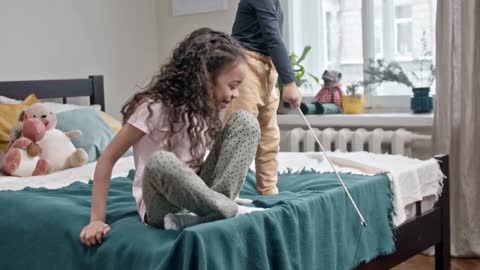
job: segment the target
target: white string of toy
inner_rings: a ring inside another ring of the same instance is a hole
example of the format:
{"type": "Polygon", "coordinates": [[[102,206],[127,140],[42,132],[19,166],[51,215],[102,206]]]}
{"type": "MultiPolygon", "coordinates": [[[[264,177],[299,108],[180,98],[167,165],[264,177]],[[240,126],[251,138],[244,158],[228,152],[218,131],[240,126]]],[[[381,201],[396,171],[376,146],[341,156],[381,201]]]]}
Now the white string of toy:
{"type": "Polygon", "coordinates": [[[310,131],[316,140],[320,147],[326,159],[335,173],[338,179],[342,185],[345,191],[354,207],[359,217],[360,217],[361,223],[365,228],[367,225],[361,213],[352,197],[343,180],[330,160],[327,155],[326,152],[323,147],[313,130],[310,124],[301,110],[300,107],[296,107],[302,116],[310,131]]]}

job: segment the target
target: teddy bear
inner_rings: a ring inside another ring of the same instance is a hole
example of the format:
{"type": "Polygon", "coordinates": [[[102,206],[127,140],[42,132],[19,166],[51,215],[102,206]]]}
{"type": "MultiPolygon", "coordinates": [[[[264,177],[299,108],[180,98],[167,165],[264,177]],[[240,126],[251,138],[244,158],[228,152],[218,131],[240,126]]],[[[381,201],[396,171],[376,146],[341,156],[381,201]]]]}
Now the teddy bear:
{"type": "Polygon", "coordinates": [[[342,108],[342,92],[340,82],[342,75],[340,72],[333,70],[325,70],[322,75],[322,79],[324,82],[323,86],[314,98],[316,102],[324,104],[328,103],[337,105],[340,108],[342,108]]]}
{"type": "Polygon", "coordinates": [[[324,83],[322,87],[315,97],[311,103],[301,103],[300,108],[303,114],[336,114],[342,112],[342,92],[340,82],[342,75],[340,72],[333,70],[325,70],[322,76],[324,83]]]}
{"type": "Polygon", "coordinates": [[[2,161],[3,171],[9,175],[23,177],[41,175],[46,174],[48,169],[48,162],[40,157],[41,150],[37,143],[40,140],[45,136],[46,129],[41,120],[33,118],[31,119],[26,119],[23,123],[23,128],[21,132],[21,137],[16,140],[11,144],[2,161]]]}
{"type": "MultiPolygon", "coordinates": [[[[20,117],[24,121],[19,121],[16,128],[12,133],[12,136],[19,136],[18,135],[19,130],[23,130],[28,119],[36,119],[40,120],[45,128],[45,133],[43,137],[36,142],[40,150],[39,158],[46,161],[47,165],[47,173],[51,173],[57,171],[81,166],[87,163],[88,159],[87,153],[82,148],[76,149],[71,140],[72,139],[81,135],[79,130],[64,132],[55,128],[57,123],[56,116],[57,115],[52,112],[44,105],[40,103],[36,103],[26,108],[20,117]]],[[[5,155],[4,164],[7,162],[7,155],[5,155]]],[[[16,139],[15,137],[11,139],[16,139]]]]}

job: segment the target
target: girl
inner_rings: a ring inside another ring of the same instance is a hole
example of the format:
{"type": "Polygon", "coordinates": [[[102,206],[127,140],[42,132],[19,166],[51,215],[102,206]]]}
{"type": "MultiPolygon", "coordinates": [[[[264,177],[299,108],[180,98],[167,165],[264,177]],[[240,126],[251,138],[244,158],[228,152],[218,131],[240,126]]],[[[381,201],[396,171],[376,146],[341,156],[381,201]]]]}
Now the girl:
{"type": "Polygon", "coordinates": [[[90,246],[101,242],[103,236],[111,230],[105,222],[106,202],[112,169],[116,161],[133,145],[133,149],[136,171],[132,189],[140,219],[146,224],[167,229],[178,229],[198,223],[227,218],[261,209],[237,205],[233,200],[238,197],[249,166],[255,154],[259,140],[259,126],[255,117],[245,112],[233,114],[223,129],[219,115],[219,111],[227,106],[238,94],[238,87],[245,77],[246,71],[245,57],[239,44],[226,34],[206,28],[202,28],[187,36],[174,51],[170,60],[153,79],[149,86],[145,90],[134,95],[122,108],[124,126],[112,141],[98,161],[94,176],[92,195],[92,205],[90,223],[82,229],[80,236],[81,242],[90,246]],[[208,146],[212,146],[208,157],[202,162],[208,146]],[[196,214],[186,214],[185,209],[196,214]]]}

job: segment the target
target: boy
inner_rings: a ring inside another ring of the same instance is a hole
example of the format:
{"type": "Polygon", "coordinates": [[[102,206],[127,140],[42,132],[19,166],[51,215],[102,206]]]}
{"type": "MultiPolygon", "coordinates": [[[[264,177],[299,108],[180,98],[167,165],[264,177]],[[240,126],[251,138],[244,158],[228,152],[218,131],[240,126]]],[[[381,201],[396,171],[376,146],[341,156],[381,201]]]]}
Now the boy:
{"type": "Polygon", "coordinates": [[[234,100],[228,108],[224,119],[228,119],[233,112],[242,111],[247,111],[256,115],[260,124],[261,136],[255,159],[256,169],[257,191],[261,194],[267,195],[279,193],[276,186],[278,166],[277,157],[279,149],[280,135],[277,119],[277,111],[279,103],[279,92],[274,88],[278,75],[284,86],[283,99],[294,107],[299,107],[301,100],[301,95],[295,83],[295,77],[285,45],[282,39],[283,13],[278,0],[241,0],[238,7],[231,35],[243,46],[247,58],[248,68],[247,76],[239,88],[239,97],[234,100]]]}

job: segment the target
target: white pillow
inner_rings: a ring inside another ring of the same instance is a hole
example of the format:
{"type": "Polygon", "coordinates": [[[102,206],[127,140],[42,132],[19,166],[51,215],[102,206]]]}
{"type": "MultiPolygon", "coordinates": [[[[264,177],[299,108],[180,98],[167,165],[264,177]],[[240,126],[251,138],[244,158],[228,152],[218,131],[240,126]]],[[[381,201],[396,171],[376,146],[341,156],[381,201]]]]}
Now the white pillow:
{"type": "Polygon", "coordinates": [[[56,114],[61,112],[70,111],[76,109],[88,107],[94,108],[97,111],[101,111],[101,106],[97,104],[91,105],[84,105],[66,104],[51,102],[42,102],[42,104],[46,106],[49,110],[56,114]]]}
{"type": "MultiPolygon", "coordinates": [[[[84,105],[66,104],[51,102],[42,102],[43,106],[44,105],[50,110],[55,113],[61,113],[59,112],[69,111],[80,108],[91,107],[95,109],[97,111],[101,111],[101,106],[97,104],[91,105],[84,105]]],[[[0,96],[0,104],[18,104],[22,102],[22,100],[18,100],[9,98],[4,96],[0,96]]]]}
{"type": "Polygon", "coordinates": [[[0,104],[18,104],[22,102],[21,100],[12,99],[4,96],[0,96],[0,104]]]}

